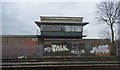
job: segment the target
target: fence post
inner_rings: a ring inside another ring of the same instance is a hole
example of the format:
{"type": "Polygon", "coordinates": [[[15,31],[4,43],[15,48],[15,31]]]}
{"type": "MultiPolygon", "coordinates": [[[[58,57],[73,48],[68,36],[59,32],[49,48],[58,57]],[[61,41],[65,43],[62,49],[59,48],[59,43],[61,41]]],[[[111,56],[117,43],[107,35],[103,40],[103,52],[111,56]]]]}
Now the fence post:
{"type": "Polygon", "coordinates": [[[118,61],[120,60],[120,49],[117,49],[117,53],[118,61]]]}

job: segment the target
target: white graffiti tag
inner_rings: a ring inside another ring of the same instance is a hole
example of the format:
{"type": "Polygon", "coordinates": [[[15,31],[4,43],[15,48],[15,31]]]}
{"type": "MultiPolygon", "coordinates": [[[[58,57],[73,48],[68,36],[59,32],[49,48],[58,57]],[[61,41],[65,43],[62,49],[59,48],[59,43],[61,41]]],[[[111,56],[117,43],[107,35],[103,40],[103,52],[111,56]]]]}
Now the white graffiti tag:
{"type": "Polygon", "coordinates": [[[89,52],[94,53],[109,53],[109,49],[107,48],[110,46],[106,45],[98,45],[98,47],[93,47],[91,51],[89,52]]]}
{"type": "Polygon", "coordinates": [[[54,52],[59,51],[57,52],[68,51],[69,50],[66,45],[52,45],[52,51],[54,52]]]}
{"type": "Polygon", "coordinates": [[[71,53],[74,54],[79,55],[80,57],[80,55],[85,53],[85,50],[83,49],[81,50],[72,50],[71,53]]]}
{"type": "Polygon", "coordinates": [[[50,51],[55,52],[59,52],[68,51],[69,50],[66,45],[51,45],[51,47],[48,47],[44,48],[44,52],[52,52],[50,51]]]}
{"type": "Polygon", "coordinates": [[[47,52],[45,51],[50,52],[51,52],[51,48],[50,47],[46,47],[45,49],[44,47],[44,52],[47,52]]]}

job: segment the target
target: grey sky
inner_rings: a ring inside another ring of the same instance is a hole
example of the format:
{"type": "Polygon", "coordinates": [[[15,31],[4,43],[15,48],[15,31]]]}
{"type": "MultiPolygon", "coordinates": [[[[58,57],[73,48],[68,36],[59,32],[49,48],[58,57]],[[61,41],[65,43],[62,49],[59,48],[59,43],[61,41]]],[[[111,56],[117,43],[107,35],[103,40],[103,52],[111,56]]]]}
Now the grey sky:
{"type": "Polygon", "coordinates": [[[38,29],[37,25],[33,22],[36,20],[39,20],[40,18],[40,16],[83,16],[85,22],[89,22],[89,24],[84,27],[84,34],[88,35],[87,36],[87,38],[92,38],[92,37],[96,38],[100,37],[98,35],[100,31],[103,27],[103,25],[98,25],[96,21],[96,2],[3,2],[2,5],[2,30],[4,35],[29,35],[29,34],[31,35],[36,34],[36,29],[38,29]]]}

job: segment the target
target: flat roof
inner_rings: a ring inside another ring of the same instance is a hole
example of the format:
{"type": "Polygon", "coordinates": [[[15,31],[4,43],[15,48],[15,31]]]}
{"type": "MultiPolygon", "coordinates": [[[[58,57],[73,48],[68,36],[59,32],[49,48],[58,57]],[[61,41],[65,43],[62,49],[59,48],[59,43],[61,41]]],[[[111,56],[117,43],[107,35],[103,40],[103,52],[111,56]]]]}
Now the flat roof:
{"type": "Polygon", "coordinates": [[[41,21],[71,21],[82,22],[83,18],[84,17],[68,17],[62,16],[64,17],[58,16],[40,16],[41,21]]]}

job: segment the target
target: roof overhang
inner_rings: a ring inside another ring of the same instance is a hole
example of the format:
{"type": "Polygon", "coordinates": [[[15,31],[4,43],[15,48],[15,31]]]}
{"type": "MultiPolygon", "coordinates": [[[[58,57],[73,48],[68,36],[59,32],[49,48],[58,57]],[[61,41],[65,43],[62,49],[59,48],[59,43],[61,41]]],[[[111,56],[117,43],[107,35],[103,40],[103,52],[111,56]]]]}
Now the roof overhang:
{"type": "Polygon", "coordinates": [[[80,25],[84,26],[88,24],[90,22],[61,22],[49,21],[50,22],[46,21],[35,21],[35,22],[40,28],[41,26],[42,25],[80,25]]]}

